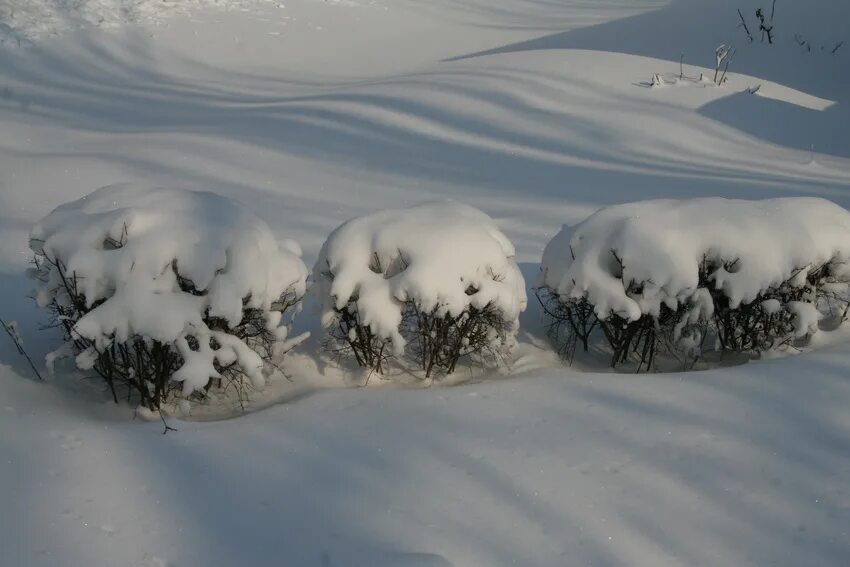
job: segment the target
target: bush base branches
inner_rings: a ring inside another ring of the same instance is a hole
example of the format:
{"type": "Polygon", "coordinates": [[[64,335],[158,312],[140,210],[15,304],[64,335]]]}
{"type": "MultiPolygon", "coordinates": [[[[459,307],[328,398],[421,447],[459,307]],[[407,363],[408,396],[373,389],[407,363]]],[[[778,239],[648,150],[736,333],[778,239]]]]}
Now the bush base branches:
{"type": "Polygon", "coordinates": [[[374,333],[369,325],[365,325],[361,320],[355,301],[351,301],[341,309],[335,309],[336,321],[327,331],[327,339],[324,345],[324,349],[339,358],[347,356],[354,356],[358,366],[365,369],[369,369],[378,374],[384,374],[392,351],[387,341],[374,333]]]}
{"type": "MultiPolygon", "coordinates": [[[[660,354],[679,361],[686,368],[693,367],[702,354],[705,341],[713,336],[720,351],[756,354],[793,344],[801,337],[808,336],[808,330],[800,327],[793,306],[801,304],[808,305],[841,321],[846,319],[850,310],[849,278],[838,274],[833,263],[806,266],[796,270],[781,284],[767,288],[750,302],[733,306],[725,292],[713,284],[714,275],[721,269],[734,273],[740,267],[737,261],[712,260],[704,257],[700,265],[699,289],[705,291],[696,298],[712,303],[709,310],[697,302],[681,304],[675,310],[663,304],[656,316],[645,314],[636,320],[631,321],[614,312],[600,320],[587,298],[562,298],[545,287],[537,289],[537,296],[549,321],[547,328],[549,338],[562,358],[572,364],[578,342],[587,350],[591,335],[598,329],[612,352],[611,365],[617,367],[630,362],[636,364],[636,372],[654,369],[660,354]]],[[[629,296],[640,297],[641,286],[633,282],[628,287],[629,296]]]]}
{"type": "MultiPolygon", "coordinates": [[[[411,354],[423,372],[425,378],[431,378],[438,372],[447,375],[455,371],[460,360],[467,357],[486,362],[500,362],[513,325],[506,321],[499,310],[490,305],[480,308],[470,307],[456,316],[445,313],[438,307],[426,312],[415,301],[408,301],[404,303],[401,327],[401,335],[410,347],[411,354]]],[[[382,375],[387,372],[389,363],[394,357],[394,350],[390,340],[379,336],[367,325],[363,323],[357,310],[356,303],[352,301],[341,309],[336,310],[336,321],[327,331],[327,338],[324,349],[338,358],[352,356],[359,367],[382,375]]]]}
{"type": "Polygon", "coordinates": [[[429,311],[423,311],[413,302],[408,302],[405,311],[407,341],[413,345],[413,350],[427,379],[437,370],[449,375],[455,371],[458,361],[464,356],[478,359],[484,362],[488,356],[497,362],[501,361],[501,351],[507,340],[511,326],[504,318],[502,313],[489,304],[480,309],[471,306],[456,316],[440,313],[439,307],[429,311]]]}
{"type": "Polygon", "coordinates": [[[577,300],[563,300],[555,293],[545,287],[535,288],[535,294],[545,314],[549,320],[546,327],[548,337],[556,347],[560,356],[571,363],[574,359],[577,346],[579,342],[586,353],[589,349],[589,341],[592,333],[599,323],[592,306],[584,297],[577,300]]]}
{"type": "MultiPolygon", "coordinates": [[[[181,385],[172,381],[173,376],[186,361],[176,343],[162,342],[136,333],[120,343],[110,337],[106,340],[92,340],[75,331],[76,322],[108,300],[99,300],[89,306],[80,288],[80,280],[74,272],[69,274],[62,263],[45,255],[34,258],[35,269],[30,273],[43,283],[59,287],[46,307],[50,315],[48,328],[62,328],[66,342],[65,353],[76,357],[78,368],[91,370],[104,381],[115,403],[124,398],[129,403],[136,403],[152,411],[160,411],[163,405],[181,397],[181,385]],[[48,281],[52,274],[57,281],[48,281]]],[[[243,298],[243,317],[237,326],[230,328],[224,319],[206,314],[202,320],[207,329],[196,334],[187,333],[185,337],[189,350],[197,352],[204,348],[219,351],[222,333],[233,336],[258,355],[265,365],[275,369],[274,348],[278,340],[274,332],[268,328],[264,311],[247,307],[250,298],[243,298]]],[[[224,364],[217,358],[212,365],[220,377],[211,378],[205,387],[192,393],[191,399],[203,399],[212,387],[224,391],[235,388],[240,404],[245,403],[247,390],[251,385],[238,361],[234,360],[224,364]]],[[[206,292],[197,290],[191,281],[178,275],[176,263],[170,265],[181,291],[202,297],[206,292]]],[[[292,310],[301,299],[294,294],[288,292],[272,307],[283,314],[292,310]]]]}

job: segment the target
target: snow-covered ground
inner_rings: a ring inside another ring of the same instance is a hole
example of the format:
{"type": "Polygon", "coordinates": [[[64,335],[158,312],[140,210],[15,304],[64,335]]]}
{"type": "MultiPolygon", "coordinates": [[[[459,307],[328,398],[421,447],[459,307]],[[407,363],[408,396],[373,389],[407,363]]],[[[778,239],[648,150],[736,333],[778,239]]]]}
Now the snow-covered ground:
{"type": "Polygon", "coordinates": [[[129,24],[158,25],[172,17],[202,14],[206,11],[222,11],[237,10],[245,12],[254,11],[262,14],[286,7],[284,3],[276,0],[0,0],[0,43],[15,46],[29,45],[33,40],[60,35],[70,30],[89,30],[93,28],[118,28],[129,24]]]}
{"type": "MultiPolygon", "coordinates": [[[[774,46],[747,44],[736,11],[740,7],[753,25],[758,0],[559,0],[192,1],[173,11],[163,2],[0,0],[0,25],[6,38],[0,58],[0,318],[18,321],[26,348],[38,363],[61,339],[39,329],[40,316],[27,296],[28,231],[50,210],[104,185],[127,181],[206,190],[238,199],[280,238],[300,241],[308,266],[331,230],[352,216],[449,197],[466,202],[489,214],[514,244],[526,281],[534,282],[544,245],[566,223],[576,223],[602,205],[652,198],[819,196],[850,208],[850,49],[846,23],[850,8],[843,0],[777,0],[774,46]],[[714,49],[723,42],[739,47],[724,87],[678,79],[681,54],[687,77],[713,76],[714,49]],[[662,88],[645,87],[657,72],[666,80],[662,88]],[[39,12],[78,4],[82,10],[39,12]]],[[[132,412],[67,374],[39,384],[10,341],[0,336],[0,543],[4,565],[599,565],[841,565],[850,562],[850,344],[843,330],[819,335],[822,351],[684,375],[631,375],[581,372],[561,366],[543,339],[539,308],[524,312],[513,374],[476,376],[472,383],[446,388],[327,388],[347,381],[317,358],[318,316],[308,303],[295,331],[315,331],[289,363],[290,381],[279,380],[255,400],[254,413],[223,421],[171,421],[180,432],[161,436],[162,425],[132,421],[132,412]]]]}

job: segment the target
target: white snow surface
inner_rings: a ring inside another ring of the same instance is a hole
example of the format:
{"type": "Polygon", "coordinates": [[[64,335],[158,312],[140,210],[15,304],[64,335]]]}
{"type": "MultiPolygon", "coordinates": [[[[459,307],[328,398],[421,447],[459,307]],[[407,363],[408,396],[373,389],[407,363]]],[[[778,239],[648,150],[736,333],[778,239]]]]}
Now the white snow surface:
{"type": "Polygon", "coordinates": [[[247,10],[265,7],[282,9],[285,3],[275,0],[24,0],[0,0],[0,43],[10,45],[21,45],[21,41],[29,41],[45,36],[54,36],[70,30],[93,28],[114,28],[129,24],[158,24],[171,17],[192,15],[207,10],[247,10]]]}
{"type": "Polygon", "coordinates": [[[674,310],[680,305],[699,301],[698,288],[701,265],[706,261],[717,266],[708,280],[728,297],[732,307],[752,302],[762,293],[787,281],[804,283],[808,271],[829,264],[832,273],[846,282],[850,257],[850,212],[830,201],[816,198],[787,198],[752,201],[736,199],[711,198],[687,200],[657,200],[623,204],[604,208],[576,226],[565,226],[547,245],[543,254],[540,283],[564,298],[588,298],[600,319],[614,313],[632,321],[646,315],[657,317],[663,304],[674,310]],[[629,290],[633,284],[639,288],[639,294],[629,290]]]}
{"type": "Polygon", "coordinates": [[[524,278],[514,260],[515,248],[488,215],[472,207],[452,201],[443,201],[399,209],[384,210],[347,221],[331,233],[319,253],[313,272],[316,293],[323,310],[322,317],[325,327],[334,323],[336,311],[353,301],[362,323],[369,326],[375,334],[391,340],[399,354],[406,344],[400,333],[404,303],[411,300],[423,311],[442,317],[447,315],[457,317],[471,307],[481,309],[490,306],[500,311],[505,321],[514,323],[514,333],[519,325],[519,316],[527,304],[524,278]]]}
{"type": "MultiPolygon", "coordinates": [[[[314,0],[285,0],[285,9],[207,10],[105,30],[91,26],[0,52],[0,317],[15,321],[36,365],[62,343],[59,333],[39,330],[43,318],[28,297],[29,229],[52,210],[97,188],[124,180],[210,191],[235,200],[267,224],[278,240],[296,238],[312,266],[325,239],[344,219],[450,197],[486,212],[516,247],[516,261],[527,281],[537,275],[543,248],[564,223],[575,225],[603,206],[646,199],[822,197],[850,209],[850,137],[841,125],[850,123],[850,48],[828,51],[847,34],[847,0],[776,1],[776,44],[745,43],[736,10],[750,18],[765,0],[364,0],[355,8],[314,0]],[[655,74],[678,76],[682,52],[686,76],[711,75],[715,48],[723,42],[739,49],[722,88],[685,81],[658,90],[641,87],[655,74]],[[795,44],[795,32],[813,42],[811,54],[795,44]]],[[[213,421],[196,406],[191,419],[167,418],[180,431],[162,435],[162,423],[111,403],[99,386],[57,362],[57,375],[40,384],[10,339],[0,333],[0,563],[11,567],[102,566],[212,567],[293,565],[395,567],[408,565],[505,566],[846,565],[850,556],[850,351],[846,329],[819,332],[802,354],[687,374],[610,374],[589,360],[565,368],[550,349],[536,301],[522,314],[517,355],[510,376],[457,374],[469,384],[401,389],[373,379],[368,388],[344,388],[346,373],[318,356],[318,319],[309,296],[292,332],[317,331],[284,360],[288,380],[271,380],[233,420],[213,421]]],[[[6,0],[26,11],[32,0],[6,0]]]]}
{"type": "MultiPolygon", "coordinates": [[[[30,241],[32,249],[43,260],[35,274],[41,282],[36,299],[42,308],[54,300],[68,303],[61,276],[74,277],[88,307],[105,300],[82,317],[74,326],[74,332],[94,342],[93,348],[101,350],[113,342],[123,343],[137,335],[176,345],[185,361],[173,379],[183,382],[185,395],[206,385],[210,377],[218,376],[212,361],[227,365],[237,361],[258,388],[264,384],[262,360],[242,340],[224,333],[211,331],[202,319],[207,316],[224,318],[232,329],[241,322],[244,307],[262,310],[268,326],[282,342],[287,336],[287,327],[281,325],[281,314],[273,307],[286,294],[301,298],[306,290],[307,271],[296,243],[287,242],[280,246],[266,223],[226,198],[211,193],[149,187],[143,184],[117,184],[100,189],[73,202],[59,206],[33,228],[30,241]],[[182,290],[177,276],[189,280],[202,295],[196,295],[182,290]],[[202,348],[197,352],[190,350],[185,337],[196,337],[202,348]],[[214,351],[208,348],[210,336],[223,347],[214,351]]],[[[93,352],[84,352],[76,359],[80,369],[91,369],[93,352]]]]}

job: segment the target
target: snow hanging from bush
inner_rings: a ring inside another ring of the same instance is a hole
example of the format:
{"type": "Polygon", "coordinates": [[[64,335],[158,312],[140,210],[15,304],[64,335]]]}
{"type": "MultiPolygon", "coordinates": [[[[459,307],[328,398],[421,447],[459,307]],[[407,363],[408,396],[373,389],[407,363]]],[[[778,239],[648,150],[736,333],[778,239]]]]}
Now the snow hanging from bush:
{"type": "MultiPolygon", "coordinates": [[[[832,202],[817,198],[785,198],[753,201],[710,198],[687,200],[658,200],[625,204],[603,208],[575,227],[565,226],[546,246],[542,260],[540,284],[565,299],[587,299],[595,308],[596,315],[603,319],[614,313],[632,322],[644,315],[657,317],[663,304],[673,310],[686,303],[700,304],[700,272],[703,266],[713,266],[708,281],[727,297],[732,308],[752,302],[768,289],[788,283],[802,287],[810,271],[827,266],[833,278],[846,282],[850,276],[850,213],[832,202]]],[[[817,324],[814,307],[788,306],[799,321],[798,334],[804,334],[817,324]]]]}
{"type": "Polygon", "coordinates": [[[400,332],[405,302],[414,302],[422,311],[433,312],[436,317],[447,315],[459,316],[470,307],[482,309],[488,306],[498,309],[506,321],[513,322],[514,334],[518,328],[518,318],[527,303],[524,279],[514,260],[515,248],[488,215],[470,206],[451,201],[424,204],[404,209],[386,210],[350,220],[336,229],[323,245],[313,271],[316,294],[323,308],[322,325],[329,327],[336,321],[336,311],[353,302],[364,324],[380,337],[391,340],[398,355],[406,344],[400,332]]]}
{"type": "Polygon", "coordinates": [[[290,240],[280,246],[266,223],[227,199],[211,193],[149,187],[141,184],[120,184],[103,188],[78,200],[58,207],[32,229],[30,246],[42,264],[31,274],[41,282],[37,297],[39,306],[72,301],[62,280],[72,278],[85,307],[77,310],[85,314],[73,326],[73,333],[92,342],[94,347],[77,355],[78,367],[91,369],[98,352],[114,342],[121,344],[136,336],[173,345],[185,361],[173,379],[182,382],[184,396],[206,385],[211,377],[219,377],[213,362],[226,366],[236,361],[257,388],[264,384],[263,361],[245,342],[221,329],[210,329],[205,320],[219,317],[231,329],[240,324],[244,309],[259,309],[269,331],[282,343],[289,332],[276,305],[284,296],[297,300],[306,292],[307,269],[300,257],[301,249],[290,240]],[[213,339],[219,348],[212,351],[209,339],[213,339]]]}

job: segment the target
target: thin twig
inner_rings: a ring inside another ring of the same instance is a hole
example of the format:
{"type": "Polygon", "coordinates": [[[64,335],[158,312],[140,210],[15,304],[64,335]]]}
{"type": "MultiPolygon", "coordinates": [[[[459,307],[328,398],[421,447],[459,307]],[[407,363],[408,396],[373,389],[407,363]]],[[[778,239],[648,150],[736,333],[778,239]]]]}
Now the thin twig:
{"type": "Polygon", "coordinates": [[[163,435],[165,435],[170,431],[172,431],[177,432],[178,430],[168,425],[165,419],[165,417],[161,409],[159,409],[159,414],[162,422],[164,426],[163,435]]]}
{"type": "Polygon", "coordinates": [[[741,22],[740,26],[738,27],[743,27],[750,43],[751,43],[755,40],[754,39],[751,33],[741,12],[739,8],[738,12],[741,22]]]}
{"type": "Polygon", "coordinates": [[[718,84],[723,84],[725,80],[730,63],[735,54],[736,50],[732,48],[731,52],[726,59],[724,70],[722,75],[718,84]]]}
{"type": "Polygon", "coordinates": [[[37,369],[31,358],[25,350],[20,342],[16,331],[15,331],[0,317],[0,324],[11,339],[15,345],[20,355],[24,356],[28,362],[31,368],[39,380],[43,382],[43,378],[37,369]]]}

